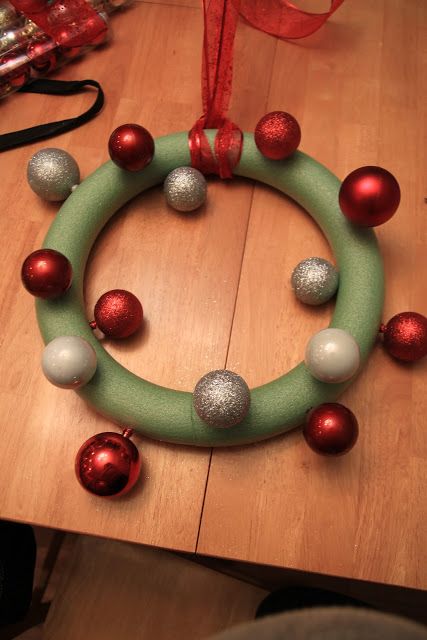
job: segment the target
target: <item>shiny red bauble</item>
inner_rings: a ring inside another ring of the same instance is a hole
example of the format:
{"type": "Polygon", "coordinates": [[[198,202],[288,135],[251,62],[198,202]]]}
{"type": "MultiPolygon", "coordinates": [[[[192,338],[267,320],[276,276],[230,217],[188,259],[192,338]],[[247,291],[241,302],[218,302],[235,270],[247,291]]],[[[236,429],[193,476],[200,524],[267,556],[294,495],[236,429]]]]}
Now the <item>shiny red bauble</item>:
{"type": "Polygon", "coordinates": [[[29,14],[38,13],[42,12],[46,10],[48,5],[48,0],[19,0],[14,3],[16,9],[25,14],[29,14]]]}
{"type": "Polygon", "coordinates": [[[356,418],[352,412],[342,404],[336,403],[324,403],[314,408],[308,413],[303,430],[304,437],[307,443],[314,452],[324,455],[335,456],[346,454],[353,447],[357,440],[358,434],[358,423],[356,418]]]}
{"type": "Polygon", "coordinates": [[[143,309],[141,303],[135,295],[128,291],[120,289],[115,289],[105,293],[100,297],[95,306],[94,313],[96,326],[108,337],[113,338],[126,338],[135,333],[141,327],[143,319],[143,309]]]}
{"type": "Polygon", "coordinates": [[[72,267],[70,262],[64,255],[57,251],[52,249],[42,249],[33,252],[26,258],[22,266],[21,275],[24,287],[34,296],[46,299],[55,298],[63,294],[69,289],[72,279],[72,267]]]}
{"type": "Polygon", "coordinates": [[[369,227],[381,225],[390,219],[396,211],[400,202],[400,190],[398,182],[390,172],[380,167],[374,166],[365,166],[352,171],[344,180],[339,191],[339,204],[342,211],[347,218],[355,224],[369,227]]]}
{"type": "Polygon", "coordinates": [[[110,137],[108,145],[110,156],[113,162],[123,169],[130,171],[137,171],[141,170],[151,162],[154,154],[154,141],[150,133],[143,127],[137,124],[124,124],[115,129],[110,137]]]}
{"type": "Polygon", "coordinates": [[[267,114],[260,119],[256,126],[254,137],[256,145],[261,153],[267,158],[275,160],[281,160],[289,156],[298,148],[301,138],[301,131],[298,122],[291,114],[280,111],[275,111],[267,114]]]}
{"type": "Polygon", "coordinates": [[[10,84],[13,88],[18,89],[22,87],[27,81],[30,75],[30,68],[26,57],[22,53],[14,52],[10,52],[0,58],[0,65],[2,68],[3,75],[2,79],[10,84]]]}
{"type": "Polygon", "coordinates": [[[384,337],[384,346],[389,354],[398,359],[404,361],[411,362],[419,360],[427,355],[427,318],[416,312],[404,312],[396,315],[392,318],[383,329],[384,337]]]}
{"type": "Polygon", "coordinates": [[[138,449],[129,439],[132,432],[129,428],[122,434],[111,432],[100,433],[90,438],[82,445],[77,454],[75,462],[75,472],[80,483],[87,491],[98,496],[117,496],[126,494],[135,484],[138,478],[141,466],[138,449]]]}
{"type": "Polygon", "coordinates": [[[26,53],[30,60],[31,66],[37,73],[46,74],[54,69],[56,65],[57,59],[55,51],[56,44],[52,39],[46,36],[33,41],[28,45],[26,53]]]}

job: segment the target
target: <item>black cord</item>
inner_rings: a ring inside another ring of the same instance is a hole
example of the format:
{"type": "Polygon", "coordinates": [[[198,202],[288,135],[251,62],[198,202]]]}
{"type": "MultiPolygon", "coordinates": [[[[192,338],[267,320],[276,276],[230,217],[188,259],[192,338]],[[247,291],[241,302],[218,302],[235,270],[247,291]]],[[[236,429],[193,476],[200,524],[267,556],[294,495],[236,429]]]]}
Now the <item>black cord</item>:
{"type": "Polygon", "coordinates": [[[67,119],[35,126],[25,129],[0,135],[0,152],[9,150],[20,146],[38,141],[67,132],[84,124],[90,120],[98,114],[102,108],[105,100],[103,91],[99,83],[93,80],[71,81],[67,81],[47,79],[36,79],[31,83],[22,87],[19,92],[55,95],[71,95],[81,92],[85,87],[90,86],[97,89],[97,96],[92,106],[81,115],[67,119]]]}

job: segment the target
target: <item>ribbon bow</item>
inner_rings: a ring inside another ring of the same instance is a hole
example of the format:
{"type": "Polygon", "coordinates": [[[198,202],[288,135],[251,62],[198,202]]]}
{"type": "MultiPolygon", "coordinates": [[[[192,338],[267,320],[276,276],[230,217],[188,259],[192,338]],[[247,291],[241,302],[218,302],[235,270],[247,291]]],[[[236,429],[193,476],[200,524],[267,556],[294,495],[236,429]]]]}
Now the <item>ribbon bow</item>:
{"type": "Polygon", "coordinates": [[[231,178],[233,169],[238,164],[241,154],[243,137],[240,128],[226,116],[231,96],[233,64],[233,45],[239,14],[249,23],[257,29],[283,39],[295,39],[305,37],[317,31],[345,0],[332,0],[329,11],[319,14],[302,11],[287,0],[209,0],[203,0],[204,26],[202,73],[202,94],[203,114],[195,123],[189,133],[189,145],[192,165],[205,173],[217,173],[222,178],[231,178]],[[213,154],[204,131],[207,128],[218,129],[215,141],[215,154],[213,154]]]}

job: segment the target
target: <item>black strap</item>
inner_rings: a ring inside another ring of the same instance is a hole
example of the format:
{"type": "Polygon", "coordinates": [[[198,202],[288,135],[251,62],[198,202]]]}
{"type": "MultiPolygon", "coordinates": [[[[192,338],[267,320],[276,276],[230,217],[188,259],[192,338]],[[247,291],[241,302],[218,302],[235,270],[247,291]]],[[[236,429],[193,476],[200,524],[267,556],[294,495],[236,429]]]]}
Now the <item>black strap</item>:
{"type": "Polygon", "coordinates": [[[85,112],[79,116],[63,120],[35,126],[25,129],[0,135],[0,151],[6,151],[19,146],[41,140],[67,132],[82,125],[92,119],[102,109],[104,102],[104,93],[99,83],[93,80],[71,81],[67,81],[47,79],[37,79],[21,88],[20,92],[54,95],[70,95],[78,93],[87,86],[95,87],[97,90],[97,96],[95,101],[91,107],[85,112]]]}

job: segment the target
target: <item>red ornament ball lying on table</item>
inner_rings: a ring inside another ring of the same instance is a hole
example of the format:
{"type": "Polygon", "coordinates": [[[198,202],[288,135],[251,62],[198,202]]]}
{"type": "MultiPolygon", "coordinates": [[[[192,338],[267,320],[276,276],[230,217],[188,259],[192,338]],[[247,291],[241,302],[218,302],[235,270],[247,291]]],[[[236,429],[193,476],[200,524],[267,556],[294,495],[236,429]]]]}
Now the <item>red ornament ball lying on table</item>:
{"type": "Polygon", "coordinates": [[[293,116],[288,113],[280,111],[275,111],[267,114],[261,118],[256,126],[254,137],[256,145],[261,153],[266,157],[273,160],[282,160],[289,156],[298,148],[301,138],[301,131],[298,122],[293,116]]]}
{"type": "Polygon", "coordinates": [[[82,445],[77,454],[75,462],[75,471],[80,484],[89,492],[98,496],[117,496],[126,494],[135,484],[139,476],[141,464],[137,447],[128,439],[132,433],[132,429],[126,429],[122,434],[111,432],[100,433],[90,438],[82,445]]]}
{"type": "Polygon", "coordinates": [[[105,293],[100,297],[95,306],[94,312],[96,327],[100,329],[107,337],[114,338],[126,338],[135,333],[141,327],[143,319],[143,309],[141,303],[135,295],[128,291],[120,289],[115,289],[105,293]]]}
{"type": "Polygon", "coordinates": [[[303,430],[303,434],[307,443],[314,452],[324,455],[333,456],[342,455],[346,453],[353,447],[357,440],[358,434],[358,423],[356,418],[352,412],[342,404],[336,403],[324,403],[314,408],[308,413],[303,430]]]}
{"type": "Polygon", "coordinates": [[[66,292],[71,285],[72,277],[72,269],[71,264],[65,256],[56,250],[48,249],[42,249],[33,252],[26,258],[22,266],[21,275],[24,287],[34,296],[46,299],[58,297],[66,292]]]}
{"type": "Polygon", "coordinates": [[[352,222],[358,225],[370,227],[381,225],[390,219],[396,211],[400,202],[400,190],[398,182],[392,174],[385,169],[375,166],[365,166],[352,171],[344,180],[339,191],[339,205],[345,216],[352,222]]]}
{"type": "Polygon", "coordinates": [[[126,124],[120,126],[114,130],[110,137],[108,145],[110,156],[113,162],[123,169],[130,171],[140,171],[150,163],[154,154],[154,141],[150,133],[143,127],[137,124],[126,124]]]}
{"type": "Polygon", "coordinates": [[[388,353],[397,359],[404,361],[411,362],[419,360],[427,355],[427,318],[419,313],[413,312],[404,312],[396,315],[392,318],[383,329],[384,337],[384,346],[388,353]]]}

